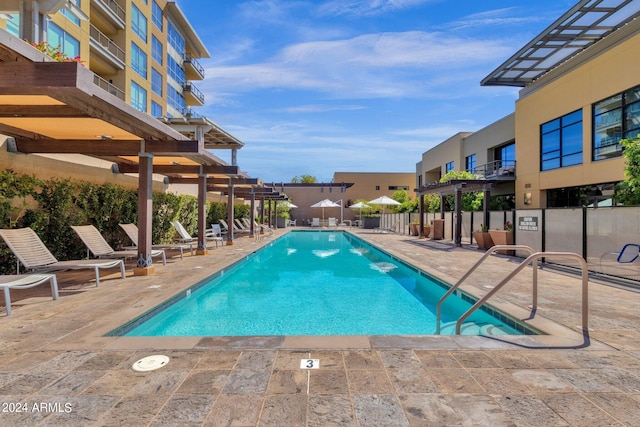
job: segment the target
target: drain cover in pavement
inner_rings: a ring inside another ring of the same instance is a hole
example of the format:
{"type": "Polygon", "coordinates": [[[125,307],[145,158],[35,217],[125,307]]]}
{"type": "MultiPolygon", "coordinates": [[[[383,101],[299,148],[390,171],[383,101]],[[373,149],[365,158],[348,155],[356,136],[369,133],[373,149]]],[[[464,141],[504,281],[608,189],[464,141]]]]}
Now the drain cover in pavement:
{"type": "Polygon", "coordinates": [[[148,356],[137,361],[133,364],[132,368],[136,371],[144,372],[158,369],[164,366],[169,362],[170,358],[164,355],[151,355],[153,356],[148,356]]]}

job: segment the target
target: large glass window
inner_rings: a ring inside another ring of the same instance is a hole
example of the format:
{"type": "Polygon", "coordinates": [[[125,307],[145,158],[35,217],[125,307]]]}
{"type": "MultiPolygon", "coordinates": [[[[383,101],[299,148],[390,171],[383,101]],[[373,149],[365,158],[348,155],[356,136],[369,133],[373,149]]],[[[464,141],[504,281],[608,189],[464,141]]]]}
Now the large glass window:
{"type": "Polygon", "coordinates": [[[17,37],[19,37],[19,35],[20,15],[17,13],[13,14],[7,14],[8,18],[6,22],[6,28],[9,33],[17,37]]]}
{"type": "Polygon", "coordinates": [[[147,77],[147,55],[142,49],[132,42],[131,45],[131,68],[135,71],[141,76],[146,79],[147,77]]]}
{"type": "Polygon", "coordinates": [[[541,169],[542,171],[555,169],[580,164],[582,163],[582,110],[578,110],[541,125],[541,169]]]}
{"type": "Polygon", "coordinates": [[[163,95],[163,87],[162,76],[160,72],[158,72],[155,68],[151,68],[151,78],[152,76],[151,87],[153,92],[158,95],[161,96],[163,95]]]}
{"type": "Polygon", "coordinates": [[[163,46],[159,39],[152,35],[152,57],[158,64],[162,65],[163,63],[163,46]]]}
{"type": "Polygon", "coordinates": [[[162,106],[157,103],[153,101],[151,103],[151,113],[152,117],[158,118],[163,116],[163,111],[162,106]]]}
{"type": "Polygon", "coordinates": [[[143,112],[147,111],[147,91],[135,82],[133,80],[131,83],[131,105],[135,108],[143,112]]]}
{"type": "Polygon", "coordinates": [[[167,61],[168,75],[174,79],[178,83],[181,85],[185,83],[185,73],[180,65],[172,56],[168,55],[167,57],[167,61]]]}
{"type": "Polygon", "coordinates": [[[143,40],[147,43],[147,19],[137,7],[132,3],[131,24],[132,28],[135,33],[143,40]]]}
{"type": "Polygon", "coordinates": [[[62,53],[64,53],[67,57],[72,58],[78,57],[80,53],[80,42],[65,31],[53,22],[49,22],[47,28],[47,42],[52,47],[58,47],[62,53]]]}
{"type": "Polygon", "coordinates": [[[168,21],[168,41],[171,46],[182,56],[186,51],[185,44],[185,40],[184,38],[177,29],[172,23],[171,21],[168,21]]]}
{"type": "Polygon", "coordinates": [[[154,0],[152,4],[152,21],[159,30],[163,30],[163,13],[161,8],[155,0],[154,0]]]}
{"type": "Polygon", "coordinates": [[[446,163],[445,168],[445,173],[447,173],[454,170],[455,166],[455,164],[452,160],[451,162],[446,163]]]}
{"type": "Polygon", "coordinates": [[[475,173],[476,165],[476,154],[472,154],[472,155],[466,157],[465,162],[465,168],[468,172],[475,173]]]}
{"type": "Polygon", "coordinates": [[[177,90],[171,85],[167,83],[167,101],[170,106],[177,110],[181,113],[185,110],[185,101],[181,93],[177,90]]]}
{"type": "MultiPolygon", "coordinates": [[[[61,14],[63,15],[73,23],[77,26],[80,26],[80,18],[70,11],[67,7],[64,7],[60,9],[61,14]]],[[[71,7],[75,6],[78,10],[81,8],[81,0],[72,0],[69,2],[72,6],[71,7]]]]}
{"type": "Polygon", "coordinates": [[[600,160],[614,157],[618,157],[622,155],[622,148],[619,140],[626,138],[635,138],[640,132],[640,85],[622,93],[613,96],[597,103],[593,107],[593,121],[594,125],[593,146],[593,160],[600,160]]]}

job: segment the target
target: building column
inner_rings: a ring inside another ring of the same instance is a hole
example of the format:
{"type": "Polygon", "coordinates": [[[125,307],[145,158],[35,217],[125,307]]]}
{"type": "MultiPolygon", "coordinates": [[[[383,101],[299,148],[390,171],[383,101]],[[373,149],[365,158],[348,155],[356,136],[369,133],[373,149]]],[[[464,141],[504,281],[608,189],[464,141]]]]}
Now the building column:
{"type": "Polygon", "coordinates": [[[234,197],[234,185],[231,178],[229,180],[229,186],[227,206],[227,222],[228,226],[227,235],[227,245],[233,245],[234,243],[234,197]]]}
{"type": "Polygon", "coordinates": [[[459,247],[463,245],[461,244],[462,224],[462,189],[460,186],[456,186],[455,191],[455,232],[454,241],[455,245],[459,247]]]}
{"type": "Polygon", "coordinates": [[[419,238],[425,238],[424,231],[424,196],[422,193],[419,197],[419,230],[418,234],[419,238]]]}
{"type": "Polygon", "coordinates": [[[249,238],[254,237],[255,231],[256,233],[255,226],[255,195],[254,188],[252,185],[250,193],[251,196],[250,201],[250,217],[249,238]]]}
{"type": "Polygon", "coordinates": [[[487,229],[490,229],[490,212],[489,214],[490,206],[490,201],[491,193],[489,189],[485,187],[483,193],[484,200],[483,201],[483,225],[487,227],[487,229]]]}
{"type": "Polygon", "coordinates": [[[138,254],[137,265],[134,269],[134,275],[140,276],[144,276],[152,274],[154,270],[151,254],[152,246],[152,184],[153,162],[153,154],[142,152],[138,154],[139,162],[138,207],[138,254]]]}
{"type": "Polygon", "coordinates": [[[206,245],[206,231],[207,227],[206,206],[207,180],[206,174],[201,173],[198,177],[198,238],[196,254],[199,255],[205,255],[208,253],[206,245]]]}

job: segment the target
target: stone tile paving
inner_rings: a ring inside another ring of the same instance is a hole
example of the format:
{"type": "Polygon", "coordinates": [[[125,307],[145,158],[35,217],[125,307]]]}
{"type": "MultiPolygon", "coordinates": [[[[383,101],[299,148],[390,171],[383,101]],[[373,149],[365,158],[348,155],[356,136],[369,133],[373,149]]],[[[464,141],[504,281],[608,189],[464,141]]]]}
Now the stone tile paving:
{"type": "MultiPolygon", "coordinates": [[[[183,339],[147,339],[102,337],[104,333],[157,304],[215,269],[224,267],[258,246],[244,237],[231,247],[220,248],[203,257],[187,257],[182,261],[173,260],[168,268],[158,267],[154,277],[106,278],[98,289],[78,273],[60,273],[61,299],[55,302],[38,293],[17,301],[12,318],[0,317],[0,425],[5,426],[361,426],[571,426],[640,425],[640,313],[637,293],[597,284],[591,284],[591,326],[587,342],[566,340],[562,337],[524,338],[507,342],[478,337],[374,337],[352,340],[355,346],[345,345],[346,340],[329,338],[297,340],[278,337],[235,337],[183,339]],[[152,354],[166,354],[171,362],[157,371],[137,372],[130,368],[136,360],[152,354]],[[320,359],[319,369],[301,369],[301,360],[320,359]]],[[[361,234],[384,249],[446,279],[460,277],[481,253],[427,241],[410,241],[407,236],[361,234]]],[[[546,295],[540,311],[547,317],[572,329],[579,317],[579,303],[571,293],[580,287],[576,278],[541,270],[541,294],[546,295]]],[[[495,257],[476,288],[503,276],[514,264],[508,257],[495,257]]],[[[530,286],[525,277],[500,298],[525,307],[530,301],[530,286]]]]}

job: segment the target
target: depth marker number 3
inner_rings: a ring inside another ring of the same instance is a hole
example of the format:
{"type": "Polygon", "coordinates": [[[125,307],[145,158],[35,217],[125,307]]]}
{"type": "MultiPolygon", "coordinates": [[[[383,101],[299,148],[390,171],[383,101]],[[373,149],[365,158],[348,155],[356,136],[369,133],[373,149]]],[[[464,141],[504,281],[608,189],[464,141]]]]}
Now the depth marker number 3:
{"type": "Polygon", "coordinates": [[[300,368],[301,369],[318,369],[320,364],[319,359],[301,359],[300,368]]]}

